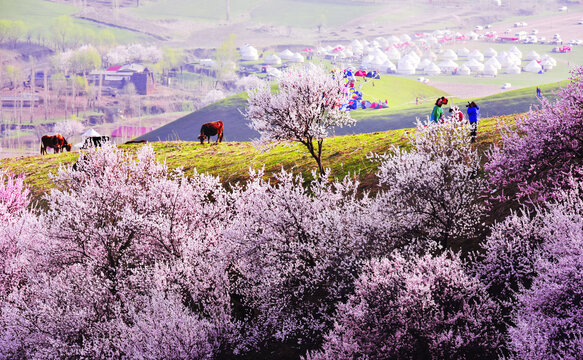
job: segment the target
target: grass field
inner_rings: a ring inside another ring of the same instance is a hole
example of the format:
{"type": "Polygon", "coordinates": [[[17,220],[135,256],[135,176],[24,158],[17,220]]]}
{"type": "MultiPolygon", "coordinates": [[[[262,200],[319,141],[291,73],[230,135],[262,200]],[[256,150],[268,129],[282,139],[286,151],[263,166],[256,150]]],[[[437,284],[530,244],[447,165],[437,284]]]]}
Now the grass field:
{"type": "MultiPolygon", "coordinates": [[[[425,84],[413,80],[390,76],[383,76],[381,80],[375,80],[375,86],[369,81],[363,86],[364,92],[364,98],[374,101],[388,98],[391,107],[387,109],[375,110],[368,109],[352,111],[350,115],[358,121],[355,126],[335,129],[335,135],[343,135],[367,133],[407,128],[414,126],[417,119],[425,120],[432,110],[436,98],[446,94],[425,84]],[[415,105],[415,94],[420,94],[421,104],[415,105]]],[[[202,124],[208,122],[222,120],[225,125],[225,133],[224,137],[226,141],[249,141],[259,137],[258,133],[248,127],[247,122],[241,113],[247,108],[246,93],[241,93],[208,106],[178,119],[139,138],[150,141],[168,141],[175,140],[196,141],[202,124]]],[[[465,110],[466,101],[475,100],[481,108],[482,117],[495,116],[501,116],[528,112],[531,106],[537,104],[535,87],[529,87],[482,98],[466,99],[450,98],[450,104],[456,104],[465,110]]],[[[543,93],[552,99],[552,92],[558,88],[558,84],[554,83],[541,86],[543,93]]]]}
{"type": "MultiPolygon", "coordinates": [[[[76,8],[70,5],[40,0],[0,0],[0,19],[19,20],[23,20],[29,27],[32,30],[38,31],[46,35],[50,33],[50,28],[53,21],[58,17],[64,15],[73,16],[76,12],[76,8]]],[[[74,23],[96,32],[107,27],[115,36],[118,43],[126,43],[152,41],[150,37],[142,34],[114,27],[97,24],[93,22],[74,18],[74,23]]]]}
{"type": "MultiPolygon", "coordinates": [[[[264,167],[267,177],[283,168],[303,175],[305,179],[311,179],[311,171],[317,168],[315,162],[303,146],[293,143],[278,146],[271,151],[261,152],[250,143],[226,142],[216,145],[201,145],[196,142],[175,141],[151,143],[159,159],[165,161],[170,168],[183,167],[187,174],[192,174],[195,168],[199,172],[212,174],[219,177],[225,183],[233,183],[243,181],[248,178],[248,168],[260,169],[264,167]]],[[[358,135],[331,137],[325,140],[322,160],[325,167],[330,168],[333,177],[342,178],[349,175],[357,177],[361,182],[361,189],[375,191],[377,182],[375,174],[378,164],[369,159],[370,153],[384,153],[390,150],[392,146],[406,146],[407,142],[406,135],[413,129],[403,129],[358,135]]],[[[71,166],[78,158],[78,153],[72,152],[0,160],[0,165],[15,173],[25,175],[27,184],[31,189],[33,199],[39,200],[53,185],[48,174],[56,174],[60,165],[71,166]]],[[[497,129],[497,118],[481,120],[476,145],[481,152],[489,148],[491,144],[499,141],[499,133],[497,129]]],[[[123,149],[136,149],[139,145],[123,145],[123,149]]],[[[508,116],[504,119],[511,122],[515,116],[508,116]]]]}
{"type": "MultiPolygon", "coordinates": [[[[332,27],[346,23],[355,17],[372,13],[376,10],[378,6],[348,2],[305,1],[291,0],[230,0],[230,15],[232,20],[243,18],[259,23],[306,28],[313,28],[320,24],[332,27]]],[[[169,6],[170,0],[160,0],[156,2],[145,3],[141,8],[127,9],[129,13],[145,18],[156,19],[177,18],[217,22],[225,20],[226,16],[226,1],[182,0],[172,0],[172,6],[169,6]]]]}

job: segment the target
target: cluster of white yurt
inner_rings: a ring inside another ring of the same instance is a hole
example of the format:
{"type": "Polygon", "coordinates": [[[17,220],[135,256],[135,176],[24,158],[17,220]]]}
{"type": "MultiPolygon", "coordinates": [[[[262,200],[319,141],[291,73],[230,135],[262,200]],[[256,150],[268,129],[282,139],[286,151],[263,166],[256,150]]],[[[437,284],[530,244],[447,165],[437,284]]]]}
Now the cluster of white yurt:
{"type": "Polygon", "coordinates": [[[549,55],[545,55],[541,57],[541,61],[540,63],[544,70],[550,70],[556,66],[557,64],[556,60],[552,57],[549,55]]]}
{"type": "Polygon", "coordinates": [[[498,70],[494,65],[490,64],[485,64],[483,72],[484,75],[492,76],[496,76],[498,74],[498,70]]]}
{"type": "Polygon", "coordinates": [[[381,66],[380,68],[385,70],[384,71],[387,73],[392,73],[396,72],[397,68],[395,64],[389,60],[386,60],[381,66]]]}
{"type": "Polygon", "coordinates": [[[446,61],[449,60],[453,61],[458,60],[458,55],[451,49],[449,49],[445,51],[444,52],[441,56],[441,59],[446,61]]]}
{"type": "Polygon", "coordinates": [[[298,63],[302,63],[305,61],[304,56],[299,53],[294,53],[294,54],[290,60],[291,62],[298,63]]]}
{"type": "Polygon", "coordinates": [[[495,49],[492,48],[488,48],[484,53],[484,57],[489,58],[495,57],[499,54],[498,53],[495,49]]]}
{"type": "Polygon", "coordinates": [[[464,47],[463,47],[459,49],[458,48],[457,52],[456,52],[458,56],[467,56],[471,53],[470,50],[464,47]]]}
{"type": "Polygon", "coordinates": [[[432,62],[426,66],[423,70],[426,75],[439,75],[441,72],[441,70],[439,66],[432,62]]]}
{"type": "Polygon", "coordinates": [[[285,50],[279,53],[279,57],[284,61],[291,61],[293,58],[295,54],[290,50],[289,49],[285,49],[285,50]]]}
{"type": "Polygon", "coordinates": [[[264,60],[265,64],[272,65],[278,65],[282,64],[282,59],[278,56],[275,54],[274,54],[267,56],[264,60]]]}
{"type": "Polygon", "coordinates": [[[541,71],[542,70],[542,66],[536,61],[538,60],[532,60],[526,65],[524,69],[526,72],[537,73],[541,71]]]}
{"type": "Polygon", "coordinates": [[[259,57],[257,49],[250,45],[244,45],[240,50],[241,55],[241,59],[245,61],[255,61],[259,59],[259,57]]]}
{"type": "Polygon", "coordinates": [[[464,64],[459,68],[457,69],[456,74],[459,75],[469,75],[473,72],[472,71],[466,64],[464,64]]]}
{"type": "Polygon", "coordinates": [[[540,60],[541,58],[541,57],[536,51],[532,50],[525,56],[525,59],[529,61],[536,60],[540,60]]]}
{"type": "Polygon", "coordinates": [[[503,69],[501,64],[496,57],[491,57],[491,58],[487,60],[484,64],[486,66],[490,65],[491,66],[492,66],[497,70],[503,69]]]}
{"type": "Polygon", "coordinates": [[[474,50],[468,55],[468,59],[472,60],[472,59],[480,62],[484,61],[484,56],[478,49],[474,50]]]}
{"type": "Polygon", "coordinates": [[[417,64],[416,69],[420,71],[425,71],[423,70],[433,62],[431,60],[427,58],[424,58],[417,64]]]}
{"type": "Polygon", "coordinates": [[[397,61],[401,59],[402,56],[400,52],[397,48],[391,46],[387,52],[386,53],[387,56],[389,60],[393,61],[397,61]]]}
{"type": "Polygon", "coordinates": [[[408,75],[415,74],[416,69],[416,65],[412,58],[408,56],[403,56],[398,62],[397,69],[397,73],[399,74],[403,74],[408,75]]]}
{"type": "Polygon", "coordinates": [[[459,68],[459,65],[455,62],[452,60],[444,60],[438,64],[439,68],[440,68],[442,73],[451,73],[455,71],[459,68]]]}
{"type": "Polygon", "coordinates": [[[484,69],[485,65],[479,61],[474,58],[471,58],[471,59],[462,65],[466,66],[472,73],[481,73],[484,69]]]}
{"type": "Polygon", "coordinates": [[[521,51],[515,46],[514,46],[509,50],[509,54],[510,53],[516,56],[517,58],[522,59],[523,56],[521,51]]]}

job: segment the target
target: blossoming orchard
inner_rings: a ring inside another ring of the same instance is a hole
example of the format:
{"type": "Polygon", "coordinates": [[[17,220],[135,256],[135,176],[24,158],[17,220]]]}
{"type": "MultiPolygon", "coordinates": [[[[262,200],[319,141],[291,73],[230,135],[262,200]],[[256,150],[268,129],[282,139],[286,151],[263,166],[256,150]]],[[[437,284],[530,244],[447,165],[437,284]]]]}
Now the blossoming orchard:
{"type": "Polygon", "coordinates": [[[325,139],[333,127],[355,122],[333,105],[342,98],[340,80],[318,69],[290,73],[273,92],[269,87],[252,90],[246,116],[265,141],[291,140],[304,144],[320,169],[311,182],[284,169],[269,180],[261,170],[251,170],[249,181],[226,187],[218,177],[168,168],[147,144],[134,153],[109,145],[83,152],[75,166],[62,166],[53,178],[54,188],[43,197],[46,208],[32,202],[22,175],[0,171],[0,359],[493,359],[576,359],[583,353],[583,167],[583,68],[578,68],[555,102],[544,100],[514,126],[507,125],[500,145],[481,156],[468,135],[470,126],[453,120],[440,124],[420,124],[407,137],[407,146],[368,157],[377,164],[378,192],[362,192],[354,178],[333,179],[321,160],[325,139]]]}

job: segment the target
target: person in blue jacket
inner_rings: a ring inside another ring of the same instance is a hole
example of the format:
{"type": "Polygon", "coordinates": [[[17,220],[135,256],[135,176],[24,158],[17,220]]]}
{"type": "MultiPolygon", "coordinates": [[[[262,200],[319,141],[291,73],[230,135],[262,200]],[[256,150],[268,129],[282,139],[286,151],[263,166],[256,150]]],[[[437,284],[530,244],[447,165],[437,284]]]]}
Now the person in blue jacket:
{"type": "Polygon", "coordinates": [[[471,143],[475,142],[476,137],[477,133],[477,129],[479,120],[479,113],[480,109],[478,105],[474,102],[473,101],[467,105],[467,112],[468,118],[470,125],[470,129],[471,143]]]}

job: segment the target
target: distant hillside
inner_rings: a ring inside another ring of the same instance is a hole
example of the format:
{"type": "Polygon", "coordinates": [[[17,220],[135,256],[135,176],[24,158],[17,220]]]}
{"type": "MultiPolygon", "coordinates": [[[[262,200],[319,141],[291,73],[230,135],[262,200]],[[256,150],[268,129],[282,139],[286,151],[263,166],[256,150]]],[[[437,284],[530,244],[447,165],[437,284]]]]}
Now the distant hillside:
{"type": "MultiPolygon", "coordinates": [[[[401,102],[392,102],[396,105],[392,108],[380,110],[362,110],[354,111],[350,114],[359,121],[355,126],[336,129],[335,135],[357,134],[409,128],[415,125],[417,119],[425,120],[430,113],[433,106],[433,99],[444,94],[436,89],[412,80],[394,77],[385,77],[385,83],[377,81],[373,91],[372,84],[367,82],[365,89],[365,98],[385,98],[376,89],[388,88],[387,83],[394,82],[399,90],[395,89],[386,92],[395,95],[401,102]],[[426,101],[419,105],[402,103],[408,99],[415,99],[415,94],[426,101]],[[410,83],[417,84],[413,87],[410,83]]],[[[208,106],[183,117],[158,129],[138,138],[138,140],[159,141],[171,141],[175,140],[196,141],[199,134],[201,125],[206,122],[221,120],[225,123],[225,130],[224,141],[250,141],[259,137],[258,133],[249,128],[240,111],[244,111],[247,105],[246,94],[241,93],[208,106]]],[[[478,99],[452,99],[451,103],[456,103],[464,110],[463,105],[469,100],[475,100],[480,107],[482,117],[500,116],[528,112],[533,104],[537,105],[536,87],[530,87],[502,93],[478,99]]],[[[541,86],[544,95],[552,98],[552,92],[560,86],[555,83],[541,86]]],[[[391,105],[393,95],[387,97],[391,105]]]]}

